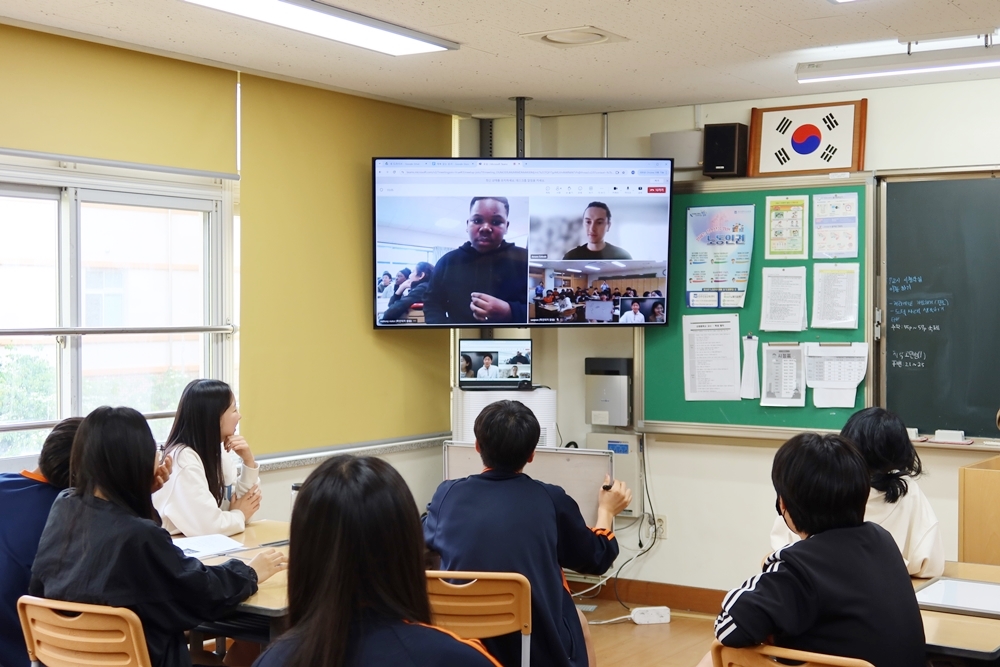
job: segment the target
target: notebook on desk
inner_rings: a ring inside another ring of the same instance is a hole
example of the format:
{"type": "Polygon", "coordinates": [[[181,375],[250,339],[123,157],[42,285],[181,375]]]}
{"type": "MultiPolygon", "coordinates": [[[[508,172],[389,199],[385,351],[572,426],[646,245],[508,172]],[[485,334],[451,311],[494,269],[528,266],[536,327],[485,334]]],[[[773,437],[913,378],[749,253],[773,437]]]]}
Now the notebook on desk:
{"type": "Polygon", "coordinates": [[[1000,619],[1000,584],[949,578],[940,576],[915,593],[920,609],[934,611],[1000,619]]]}

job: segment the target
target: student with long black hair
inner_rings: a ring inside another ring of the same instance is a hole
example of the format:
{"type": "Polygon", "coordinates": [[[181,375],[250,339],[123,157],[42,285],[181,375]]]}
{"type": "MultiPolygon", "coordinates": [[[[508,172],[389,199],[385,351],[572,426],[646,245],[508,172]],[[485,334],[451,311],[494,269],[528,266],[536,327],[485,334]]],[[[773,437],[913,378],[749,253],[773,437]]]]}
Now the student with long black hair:
{"type": "MultiPolygon", "coordinates": [[[[853,413],[840,433],[854,444],[864,457],[869,470],[871,488],[864,519],[878,524],[891,534],[901,553],[910,575],[925,578],[939,576],[943,573],[945,558],[936,514],[916,481],[923,471],[921,461],[900,417],[879,407],[872,407],[853,413]]],[[[771,543],[773,550],[794,542],[800,538],[785,525],[784,519],[777,518],[772,529],[771,543]]]]}
{"type": "Polygon", "coordinates": [[[29,590],[32,595],[59,600],[131,608],[140,618],[153,667],[186,667],[192,664],[182,632],[217,617],[257,591],[257,585],[286,567],[285,557],[274,549],[263,552],[247,563],[233,559],[219,566],[206,566],[196,559],[185,556],[162,527],[149,495],[156,484],[157,447],[144,416],[130,408],[97,407],[81,424],[72,447],[70,470],[75,487],[61,493],[52,506],[35,558],[29,590]]]}
{"type": "Polygon", "coordinates": [[[260,505],[261,497],[258,483],[258,468],[249,445],[241,435],[236,434],[236,427],[241,418],[230,385],[218,380],[200,379],[188,383],[181,396],[175,419],[166,443],[166,454],[173,458],[173,472],[163,488],[153,495],[153,504],[162,517],[164,527],[172,534],[195,536],[210,534],[230,535],[242,532],[260,505]],[[233,453],[243,460],[242,470],[238,475],[233,453]]]}
{"type": "Polygon", "coordinates": [[[288,584],[290,630],[258,659],[254,667],[501,667],[478,642],[463,640],[431,625],[424,561],[424,542],[416,504],[405,482],[393,467],[378,458],[343,455],[326,460],[307,478],[296,498],[291,521],[288,584]]]}

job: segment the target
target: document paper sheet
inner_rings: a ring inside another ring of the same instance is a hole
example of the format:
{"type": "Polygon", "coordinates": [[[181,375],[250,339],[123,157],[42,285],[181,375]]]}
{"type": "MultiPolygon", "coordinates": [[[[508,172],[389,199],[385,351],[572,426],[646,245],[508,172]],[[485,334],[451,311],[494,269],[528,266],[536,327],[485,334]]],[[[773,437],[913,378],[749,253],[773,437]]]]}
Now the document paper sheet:
{"type": "Polygon", "coordinates": [[[762,269],[763,285],[760,329],[764,331],[801,331],[807,328],[806,299],[806,266],[795,267],[775,268],[770,267],[762,269]]]}
{"type": "Polygon", "coordinates": [[[685,400],[692,401],[720,400],[725,401],[741,399],[739,314],[724,315],[683,316],[683,357],[685,400]]]}
{"type": "Polygon", "coordinates": [[[806,388],[804,347],[798,344],[786,345],[763,343],[763,384],[761,402],[761,406],[804,407],[806,388]]]}
{"type": "Polygon", "coordinates": [[[813,195],[813,259],[858,258],[858,238],[859,217],[858,212],[858,192],[819,194],[813,195]]]}
{"type": "Polygon", "coordinates": [[[858,329],[858,306],[860,279],[860,265],[856,263],[814,263],[812,323],[812,328],[858,329]]]}
{"type": "Polygon", "coordinates": [[[856,401],[857,387],[864,379],[867,372],[869,348],[868,343],[861,342],[848,345],[823,345],[812,343],[806,344],[806,376],[807,386],[813,389],[813,402],[816,408],[854,408],[856,401]]]}

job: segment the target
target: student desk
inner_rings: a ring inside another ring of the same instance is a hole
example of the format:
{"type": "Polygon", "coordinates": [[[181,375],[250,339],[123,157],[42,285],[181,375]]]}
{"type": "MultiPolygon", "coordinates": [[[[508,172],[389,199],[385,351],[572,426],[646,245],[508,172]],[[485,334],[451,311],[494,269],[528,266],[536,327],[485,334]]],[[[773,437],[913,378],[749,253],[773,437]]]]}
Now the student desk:
{"type": "MultiPolygon", "coordinates": [[[[286,629],[288,608],[287,593],[287,572],[279,572],[258,586],[257,592],[240,604],[232,614],[216,622],[202,624],[192,634],[192,642],[200,641],[201,637],[195,637],[195,633],[202,635],[218,635],[265,644],[273,640],[286,629]]],[[[290,526],[287,522],[262,520],[251,522],[243,533],[233,535],[232,539],[240,542],[250,550],[203,560],[208,565],[217,565],[236,557],[248,561],[261,551],[273,547],[288,554],[288,545],[256,548],[260,545],[288,539],[290,526]]]]}
{"type": "MultiPolygon", "coordinates": [[[[926,643],[928,651],[952,656],[984,660],[993,660],[1000,657],[1000,620],[926,610],[921,610],[924,627],[926,643]]],[[[960,579],[1000,583],[1000,566],[957,562],[946,562],[943,576],[960,579]]],[[[930,582],[926,579],[913,579],[914,588],[918,590],[930,582]]]]}

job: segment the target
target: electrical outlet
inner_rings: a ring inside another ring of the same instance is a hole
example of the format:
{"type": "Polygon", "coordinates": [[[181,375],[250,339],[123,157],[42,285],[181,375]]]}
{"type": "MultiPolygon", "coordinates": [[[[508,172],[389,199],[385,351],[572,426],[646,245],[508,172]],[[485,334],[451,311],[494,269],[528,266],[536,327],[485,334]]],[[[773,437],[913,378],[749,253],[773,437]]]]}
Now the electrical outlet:
{"type": "Polygon", "coordinates": [[[657,539],[666,539],[666,524],[665,517],[660,515],[648,515],[647,513],[646,518],[647,523],[645,527],[645,533],[646,537],[652,539],[654,532],[657,539]]]}

